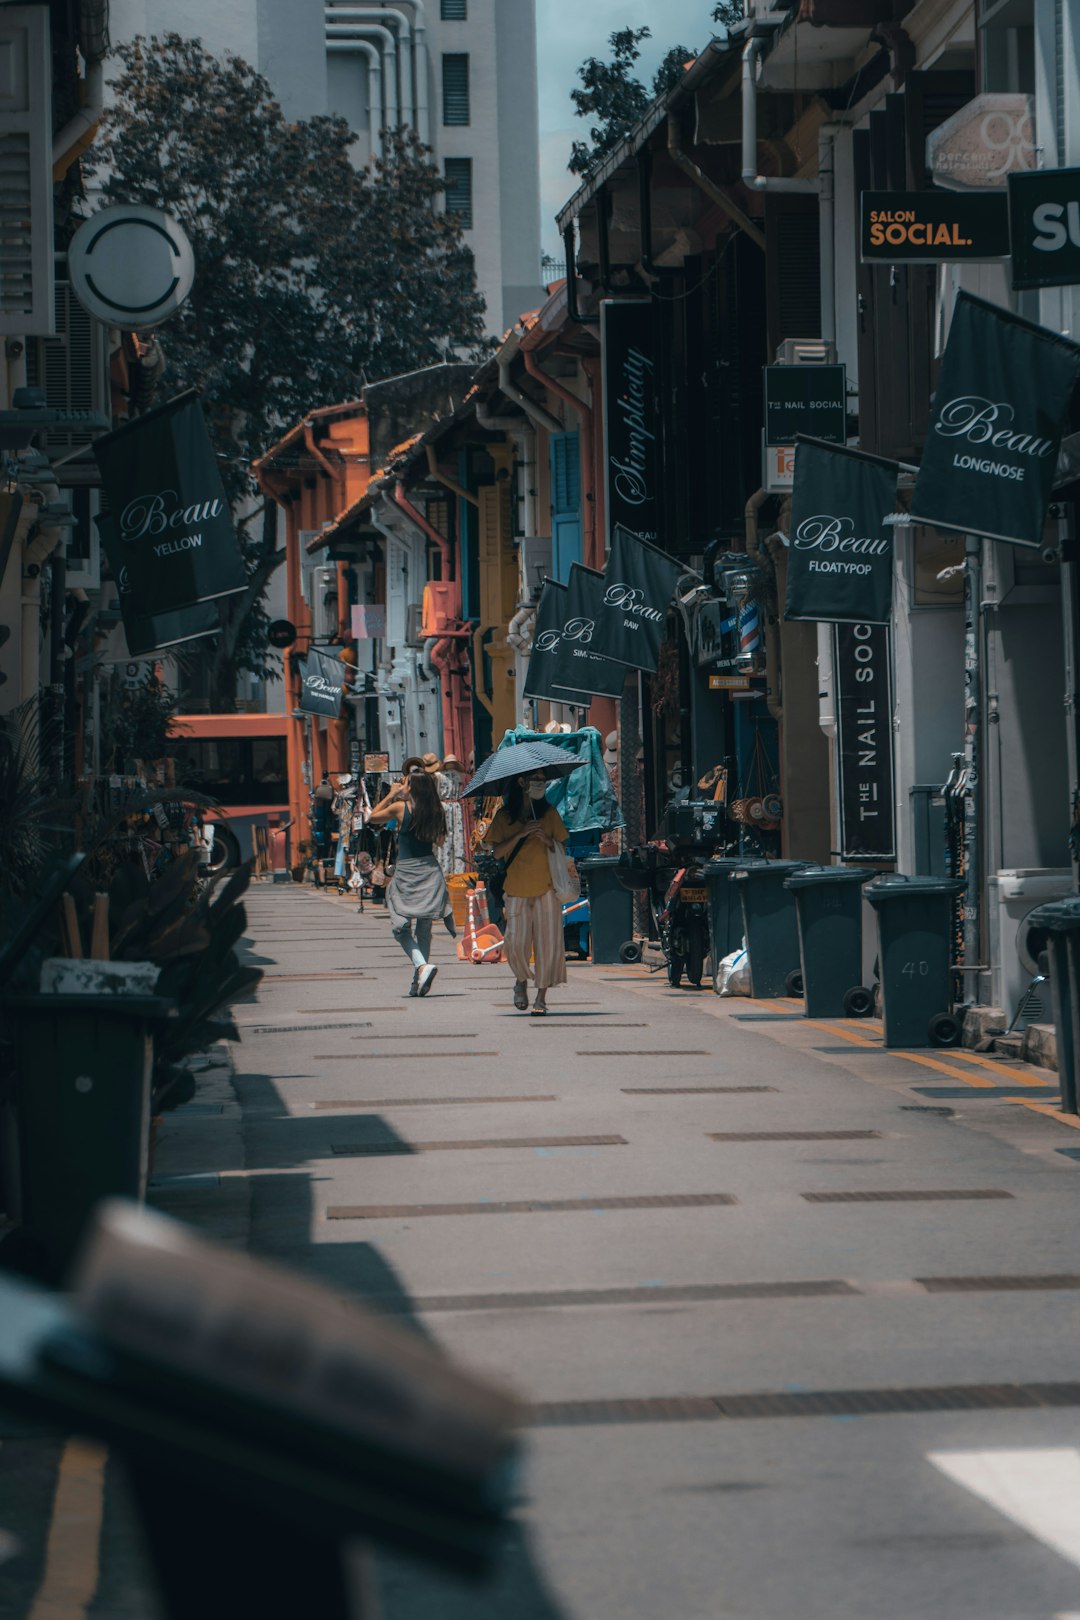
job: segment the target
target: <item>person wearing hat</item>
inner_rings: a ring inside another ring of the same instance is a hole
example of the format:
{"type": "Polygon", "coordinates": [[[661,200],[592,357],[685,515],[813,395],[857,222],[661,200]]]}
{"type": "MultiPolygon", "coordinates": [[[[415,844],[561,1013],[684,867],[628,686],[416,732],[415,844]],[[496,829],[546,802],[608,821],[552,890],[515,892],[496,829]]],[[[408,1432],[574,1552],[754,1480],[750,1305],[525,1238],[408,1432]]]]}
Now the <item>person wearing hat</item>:
{"type": "Polygon", "coordinates": [[[422,768],[430,775],[437,775],[442,769],[442,763],[437,755],[432,752],[427,752],[422,756],[421,761],[422,768]]]}

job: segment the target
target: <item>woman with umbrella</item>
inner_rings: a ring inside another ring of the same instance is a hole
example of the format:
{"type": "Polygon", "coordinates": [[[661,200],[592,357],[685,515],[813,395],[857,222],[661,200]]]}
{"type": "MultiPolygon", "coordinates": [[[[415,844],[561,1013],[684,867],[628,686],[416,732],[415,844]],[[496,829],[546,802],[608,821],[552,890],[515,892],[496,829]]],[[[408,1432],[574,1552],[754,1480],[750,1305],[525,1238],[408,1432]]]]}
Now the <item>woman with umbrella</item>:
{"type": "Polygon", "coordinates": [[[452,937],[456,932],[445,878],[434,851],[446,836],[446,820],[433,778],[421,764],[391,790],[370,812],[369,823],[380,827],[395,818],[398,823],[398,856],[385,898],[394,936],[413,964],[414,972],[409,997],[426,997],[438,968],[430,962],[432,923],[440,916],[452,937]]]}
{"type": "MultiPolygon", "coordinates": [[[[507,866],[504,884],[506,918],[505,941],[508,960],[515,979],[513,1005],[522,1012],[528,1009],[528,983],[531,977],[536,987],[532,1016],[545,1016],[547,989],[567,982],[561,903],[554,889],[548,851],[566,842],[568,832],[559,813],[546,799],[547,772],[553,767],[542,760],[506,781],[499,771],[504,802],[487,831],[484,845],[507,866]]],[[[549,746],[544,753],[556,755],[558,775],[583,762],[549,746]]],[[[519,745],[505,751],[508,757],[534,745],[519,745]]],[[[486,784],[492,784],[495,773],[490,770],[484,773],[486,784]]]]}

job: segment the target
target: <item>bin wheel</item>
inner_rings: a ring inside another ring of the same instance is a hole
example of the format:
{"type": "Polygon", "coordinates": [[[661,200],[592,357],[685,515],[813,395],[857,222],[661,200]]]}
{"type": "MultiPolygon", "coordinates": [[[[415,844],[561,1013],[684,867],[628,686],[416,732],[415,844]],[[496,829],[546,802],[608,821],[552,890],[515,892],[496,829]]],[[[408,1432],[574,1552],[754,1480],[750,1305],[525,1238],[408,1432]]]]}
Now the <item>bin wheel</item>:
{"type": "Polygon", "coordinates": [[[862,986],[855,986],[847,991],[844,996],[842,1004],[846,1017],[861,1018],[870,1016],[873,1009],[873,995],[870,990],[862,986]]]}
{"type": "Polygon", "coordinates": [[[631,939],[624,942],[619,949],[619,961],[626,964],[638,962],[642,959],[642,945],[640,941],[631,939]]]}
{"type": "Polygon", "coordinates": [[[962,1037],[962,1023],[953,1014],[944,1013],[933,1016],[928,1026],[928,1035],[930,1043],[937,1047],[955,1047],[960,1045],[962,1037]]]}
{"type": "Polygon", "coordinates": [[[785,977],[785,989],[787,996],[794,998],[801,998],[804,994],[804,982],[802,970],[793,970],[785,977]]]}

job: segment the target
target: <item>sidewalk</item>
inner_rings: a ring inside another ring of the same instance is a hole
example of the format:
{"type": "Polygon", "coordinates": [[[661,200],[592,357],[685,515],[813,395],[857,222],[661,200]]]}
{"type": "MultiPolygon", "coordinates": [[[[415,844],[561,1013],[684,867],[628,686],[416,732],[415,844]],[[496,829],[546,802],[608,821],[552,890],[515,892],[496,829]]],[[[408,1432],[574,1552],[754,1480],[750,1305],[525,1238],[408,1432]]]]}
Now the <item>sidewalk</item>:
{"type": "MultiPolygon", "coordinates": [[[[406,1319],[477,1369],[511,1382],[534,1405],[519,1506],[495,1583],[480,1592],[395,1560],[379,1560],[383,1620],[901,1620],[1046,1620],[1080,1610],[1080,1531],[1053,1522],[1080,1442],[1080,1385],[1076,1374],[1078,1133],[1047,1115],[1052,1075],[967,1054],[894,1054],[876,1048],[871,1024],[795,1019],[793,1004],[737,1002],[670,988],[643,968],[573,965],[546,1021],[514,1013],[506,968],[456,963],[449,939],[436,935],[437,980],[428,999],[405,999],[411,971],[382,914],[312,890],[258,887],[248,906],[253,957],[266,970],[257,1003],[236,1009],[242,1037],[228,1085],[219,1069],[160,1131],[154,1202],[406,1319]],[[1035,1454],[1022,1478],[1009,1473],[1016,1447],[1035,1454]]],[[[120,1604],[90,1611],[113,1619],[146,1612],[120,1604]]]]}

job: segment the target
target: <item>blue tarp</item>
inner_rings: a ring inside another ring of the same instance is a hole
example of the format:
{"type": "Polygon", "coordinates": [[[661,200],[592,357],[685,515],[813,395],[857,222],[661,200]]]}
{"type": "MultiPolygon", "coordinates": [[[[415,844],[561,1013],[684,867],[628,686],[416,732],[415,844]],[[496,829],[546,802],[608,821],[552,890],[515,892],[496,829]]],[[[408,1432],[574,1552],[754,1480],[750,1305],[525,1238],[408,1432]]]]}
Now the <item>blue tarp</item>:
{"type": "Polygon", "coordinates": [[[593,727],[585,727],[575,732],[550,734],[522,728],[506,731],[499,745],[500,749],[524,742],[543,742],[562,748],[568,753],[585,755],[590,763],[573,771],[567,777],[551,782],[546,794],[572,834],[621,827],[623,818],[603,756],[603,744],[599,731],[593,727]]]}

